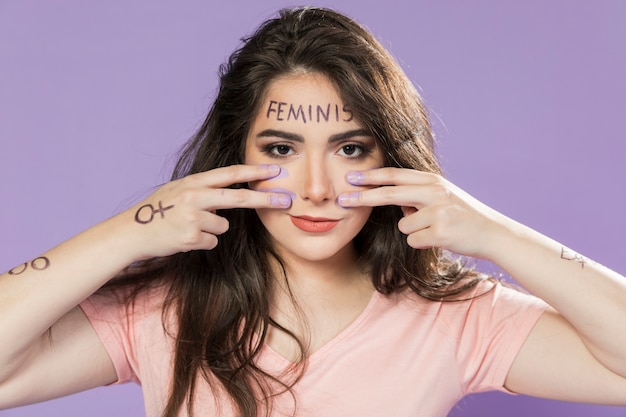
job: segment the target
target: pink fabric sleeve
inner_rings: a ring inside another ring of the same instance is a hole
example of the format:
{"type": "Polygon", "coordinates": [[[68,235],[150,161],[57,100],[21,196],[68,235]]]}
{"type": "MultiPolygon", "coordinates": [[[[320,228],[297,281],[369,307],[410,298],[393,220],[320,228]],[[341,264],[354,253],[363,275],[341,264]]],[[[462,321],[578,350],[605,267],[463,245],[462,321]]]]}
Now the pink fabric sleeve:
{"type": "MultiPolygon", "coordinates": [[[[449,308],[446,317],[451,329],[456,329],[457,341],[457,358],[459,365],[462,388],[465,394],[495,390],[510,392],[504,386],[505,380],[516,356],[536,323],[547,307],[546,303],[535,297],[498,284],[493,290],[466,303],[449,308]]],[[[481,284],[477,290],[477,295],[485,292],[490,284],[481,284]]]]}
{"type": "Polygon", "coordinates": [[[96,294],[84,301],[80,306],[104,345],[115,367],[118,378],[117,384],[131,381],[139,382],[134,370],[132,353],[133,317],[128,315],[128,309],[125,303],[113,295],[107,296],[96,294]]]}

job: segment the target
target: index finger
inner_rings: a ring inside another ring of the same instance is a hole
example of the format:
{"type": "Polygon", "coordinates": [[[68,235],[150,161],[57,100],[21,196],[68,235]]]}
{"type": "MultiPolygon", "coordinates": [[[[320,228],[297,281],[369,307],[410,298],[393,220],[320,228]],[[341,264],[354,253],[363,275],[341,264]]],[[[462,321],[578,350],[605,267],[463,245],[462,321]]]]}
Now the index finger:
{"type": "Polygon", "coordinates": [[[247,189],[230,189],[226,188],[219,190],[212,190],[211,193],[215,193],[219,192],[219,198],[215,198],[213,194],[205,194],[205,200],[203,204],[207,210],[238,208],[280,208],[284,209],[290,207],[293,198],[286,191],[276,190],[259,191],[247,189]]]}
{"type": "Polygon", "coordinates": [[[432,184],[438,181],[441,177],[436,174],[413,169],[390,167],[384,167],[369,170],[357,171],[351,171],[346,174],[346,179],[350,184],[359,186],[376,185],[423,185],[432,184]]]}
{"type": "Polygon", "coordinates": [[[343,207],[360,207],[358,206],[372,207],[392,205],[403,207],[411,206],[420,209],[432,203],[432,199],[429,185],[414,185],[400,185],[384,186],[361,191],[340,194],[338,197],[338,203],[343,207]]]}
{"type": "Polygon", "coordinates": [[[278,176],[281,172],[281,168],[277,165],[245,165],[241,164],[217,168],[196,174],[192,175],[197,178],[206,186],[213,188],[220,188],[227,187],[234,184],[269,179],[278,176]]]}

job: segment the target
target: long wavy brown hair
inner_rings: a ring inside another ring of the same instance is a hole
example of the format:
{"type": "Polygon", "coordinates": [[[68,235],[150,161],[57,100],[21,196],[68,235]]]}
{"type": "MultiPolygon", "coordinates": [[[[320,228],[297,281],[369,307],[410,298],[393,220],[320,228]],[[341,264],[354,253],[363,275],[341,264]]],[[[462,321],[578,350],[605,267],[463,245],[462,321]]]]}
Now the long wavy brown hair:
{"type": "MultiPolygon", "coordinates": [[[[220,68],[220,89],[204,123],[182,151],[171,179],[243,162],[245,139],[269,84],[279,76],[295,72],[321,73],[334,82],[343,100],[376,139],[384,157],[385,166],[401,167],[442,174],[435,154],[433,136],[425,107],[415,88],[394,59],[368,31],[351,19],[332,10],[308,7],[282,10],[277,17],[264,22],[220,68]]],[[[168,290],[163,312],[174,311],[177,327],[167,330],[176,340],[171,390],[163,417],[175,417],[185,404],[191,415],[195,388],[199,380],[205,380],[214,391],[226,392],[241,416],[256,417],[262,410],[270,414],[272,393],[267,382],[275,378],[258,369],[255,362],[270,325],[287,332],[270,318],[269,294],[273,276],[270,259],[281,261],[271,246],[268,234],[253,209],[218,210],[218,214],[228,219],[230,228],[214,250],[188,252],[133,264],[103,290],[132,284],[135,295],[147,286],[166,283],[168,290]]],[[[403,214],[398,206],[375,207],[368,221],[354,240],[361,262],[370,272],[376,291],[387,294],[409,289],[427,299],[442,300],[458,295],[475,285],[479,277],[438,249],[416,250],[408,246],[397,225],[403,214]]],[[[296,378],[281,384],[287,389],[297,382],[296,378]]],[[[232,187],[247,187],[243,183],[232,187]]]]}

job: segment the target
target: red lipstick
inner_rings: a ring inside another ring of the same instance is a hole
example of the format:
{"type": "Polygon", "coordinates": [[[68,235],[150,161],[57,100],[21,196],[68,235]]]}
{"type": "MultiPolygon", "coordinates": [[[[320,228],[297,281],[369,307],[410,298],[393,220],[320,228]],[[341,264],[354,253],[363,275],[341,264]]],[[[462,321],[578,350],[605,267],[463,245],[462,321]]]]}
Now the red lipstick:
{"type": "Polygon", "coordinates": [[[324,218],[318,218],[307,216],[290,216],[292,222],[295,226],[301,230],[311,233],[320,233],[327,232],[334,228],[339,222],[339,220],[336,220],[324,218]]]}

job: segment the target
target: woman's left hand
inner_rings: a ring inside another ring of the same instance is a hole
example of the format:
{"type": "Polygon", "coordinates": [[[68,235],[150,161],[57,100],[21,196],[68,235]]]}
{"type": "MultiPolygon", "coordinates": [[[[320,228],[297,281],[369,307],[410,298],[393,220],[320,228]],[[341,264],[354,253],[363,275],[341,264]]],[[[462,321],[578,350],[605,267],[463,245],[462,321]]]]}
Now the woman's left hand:
{"type": "Polygon", "coordinates": [[[343,194],[338,197],[339,204],[344,207],[396,205],[401,207],[404,214],[398,225],[400,231],[407,235],[407,243],[412,247],[419,249],[431,247],[438,247],[463,255],[486,259],[490,259],[498,246],[499,237],[514,224],[511,220],[477,200],[439,175],[408,169],[387,167],[377,169],[347,173],[347,181],[354,185],[376,187],[363,191],[343,194]]]}
{"type": "Polygon", "coordinates": [[[415,248],[440,247],[463,255],[486,259],[498,265],[523,286],[556,309],[549,309],[537,323],[518,354],[504,385],[511,391],[557,399],[626,405],[626,325],[626,282],[623,276],[582,256],[540,233],[518,223],[481,203],[440,176],[409,169],[381,168],[349,173],[346,179],[353,185],[373,187],[367,190],[339,195],[338,202],[345,207],[399,205],[405,214],[398,224],[399,230],[407,235],[408,244],[415,248]]]}

